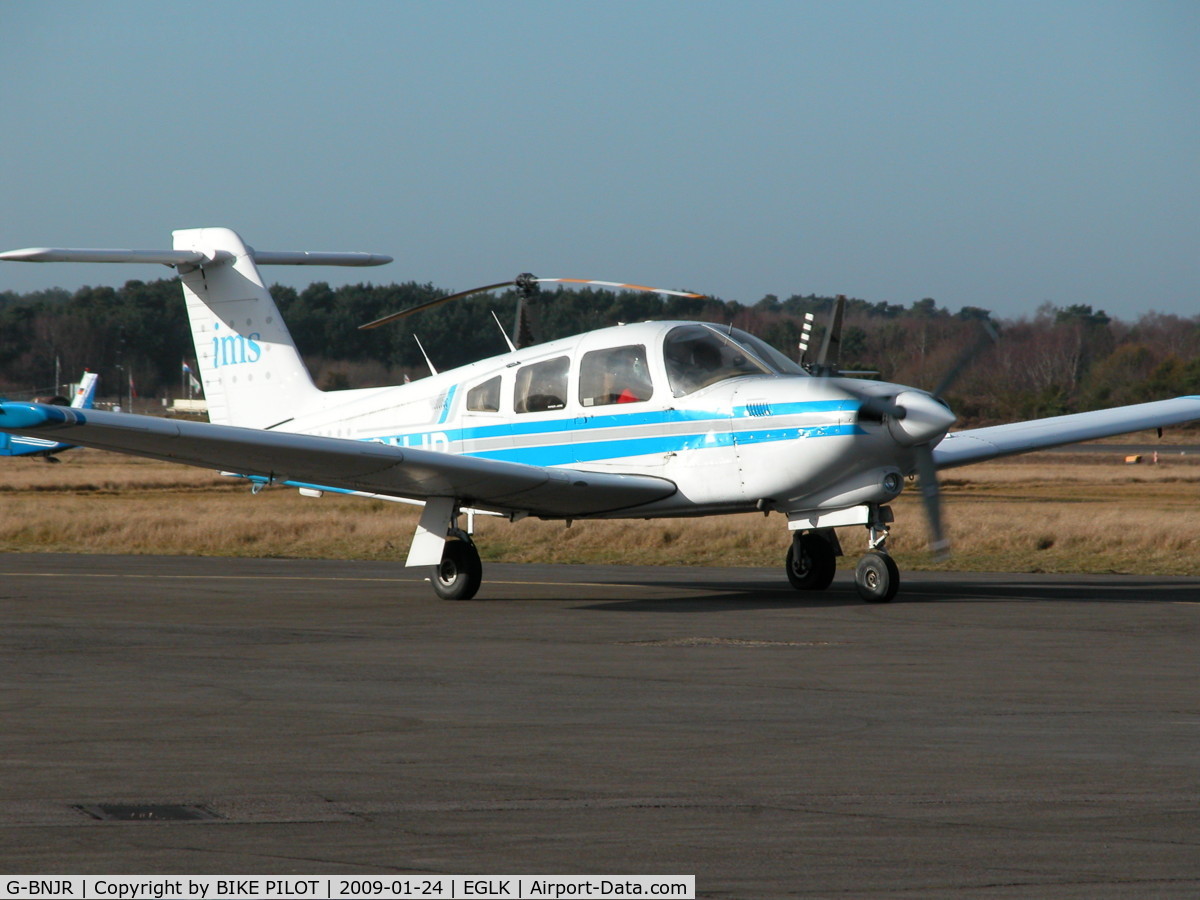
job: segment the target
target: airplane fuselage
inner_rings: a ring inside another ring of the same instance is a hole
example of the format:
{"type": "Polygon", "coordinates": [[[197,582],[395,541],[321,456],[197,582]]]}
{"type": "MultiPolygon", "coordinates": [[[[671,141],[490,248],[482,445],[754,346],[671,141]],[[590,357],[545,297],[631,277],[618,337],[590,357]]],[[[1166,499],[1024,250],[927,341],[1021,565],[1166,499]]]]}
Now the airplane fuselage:
{"type": "MultiPolygon", "coordinates": [[[[680,322],[648,322],[603,329],[505,354],[401,386],[324,394],[318,408],[302,412],[278,430],[355,439],[532,465],[652,475],[672,481],[678,489],[672,496],[647,506],[605,514],[611,516],[692,515],[768,509],[783,511],[828,509],[889,500],[899,493],[912,461],[882,422],[862,422],[858,414],[860,402],[839,389],[837,379],[814,378],[793,365],[795,371],[736,371],[693,389],[672,375],[664,350],[670,336],[686,329],[709,329],[720,338],[720,328],[680,322]],[[638,387],[625,393],[599,385],[597,378],[613,378],[607,365],[596,379],[589,376],[589,360],[619,360],[622,354],[636,360],[638,387]],[[544,374],[546,387],[528,386],[544,374]]],[[[857,380],[856,387],[892,397],[911,388],[857,380]]]]}

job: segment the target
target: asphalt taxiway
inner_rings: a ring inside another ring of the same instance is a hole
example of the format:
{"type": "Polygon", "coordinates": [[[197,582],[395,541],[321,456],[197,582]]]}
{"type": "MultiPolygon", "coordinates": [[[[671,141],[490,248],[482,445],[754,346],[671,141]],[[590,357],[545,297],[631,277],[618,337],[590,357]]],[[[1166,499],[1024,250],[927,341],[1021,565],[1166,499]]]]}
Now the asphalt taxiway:
{"type": "Polygon", "coordinates": [[[1183,578],[908,573],[895,603],[869,606],[857,600],[846,572],[818,599],[799,597],[775,570],[487,565],[480,600],[439,602],[418,574],[392,563],[10,554],[0,558],[0,870],[7,873],[206,874],[432,873],[693,874],[703,897],[1058,897],[1195,896],[1200,890],[1200,581],[1183,578]],[[136,805],[149,819],[122,822],[105,816],[136,805]],[[205,818],[171,820],[183,808],[205,818]]]}

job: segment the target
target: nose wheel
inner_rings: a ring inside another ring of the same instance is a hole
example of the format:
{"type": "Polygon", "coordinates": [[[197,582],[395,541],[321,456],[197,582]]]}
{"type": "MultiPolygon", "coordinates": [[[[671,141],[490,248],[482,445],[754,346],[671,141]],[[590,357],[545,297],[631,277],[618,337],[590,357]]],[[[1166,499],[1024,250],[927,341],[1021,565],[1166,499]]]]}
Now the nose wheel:
{"type": "Polygon", "coordinates": [[[855,587],[860,597],[867,602],[882,603],[892,601],[899,587],[899,573],[897,565],[887,552],[881,549],[873,549],[860,558],[855,571],[855,587]]]}

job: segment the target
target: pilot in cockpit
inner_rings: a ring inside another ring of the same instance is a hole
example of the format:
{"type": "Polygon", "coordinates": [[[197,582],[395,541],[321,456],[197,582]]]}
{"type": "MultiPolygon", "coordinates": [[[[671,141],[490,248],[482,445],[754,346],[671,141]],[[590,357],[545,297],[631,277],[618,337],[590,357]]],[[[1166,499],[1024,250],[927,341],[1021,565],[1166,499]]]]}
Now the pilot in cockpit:
{"type": "Polygon", "coordinates": [[[681,396],[694,391],[714,381],[713,375],[723,369],[720,351],[711,335],[701,335],[692,340],[668,341],[664,346],[664,357],[669,378],[675,396],[681,396]]]}

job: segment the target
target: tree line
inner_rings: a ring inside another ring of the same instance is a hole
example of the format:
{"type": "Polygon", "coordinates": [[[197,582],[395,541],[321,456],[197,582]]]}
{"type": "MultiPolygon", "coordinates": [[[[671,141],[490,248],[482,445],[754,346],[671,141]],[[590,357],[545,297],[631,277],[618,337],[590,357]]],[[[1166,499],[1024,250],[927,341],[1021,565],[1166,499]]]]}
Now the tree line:
{"type": "MultiPolygon", "coordinates": [[[[1031,316],[995,322],[1001,339],[985,347],[978,343],[982,320],[991,318],[987,310],[970,306],[951,312],[927,297],[908,306],[853,299],[847,300],[839,361],[842,368],[875,371],[880,379],[932,389],[971,347],[978,348],[945,399],[967,420],[990,421],[1034,417],[1200,393],[1200,315],[1191,318],[1147,312],[1131,323],[1082,304],[1061,308],[1046,303],[1031,316]]],[[[73,381],[85,367],[101,374],[101,394],[124,394],[131,379],[141,403],[182,393],[181,366],[196,363],[177,278],[128,282],[122,287],[85,287],[73,292],[57,289],[28,293],[0,292],[0,394],[15,397],[56,392],[55,373],[73,381]]],[[[317,383],[325,390],[386,384],[424,376],[429,370],[415,338],[419,338],[439,371],[505,351],[506,345],[492,314],[511,332],[517,301],[514,292],[472,296],[370,331],[359,331],[360,324],[449,293],[431,284],[351,285],[335,288],[318,281],[301,290],[277,285],[270,289],[317,383]]],[[[814,313],[816,326],[809,357],[815,356],[835,299],[813,295],[767,296],[751,306],[715,298],[664,297],[643,292],[559,289],[541,291],[530,309],[532,334],[540,342],[612,324],[653,319],[689,319],[731,324],[757,335],[795,358],[805,313],[814,313]]]]}

